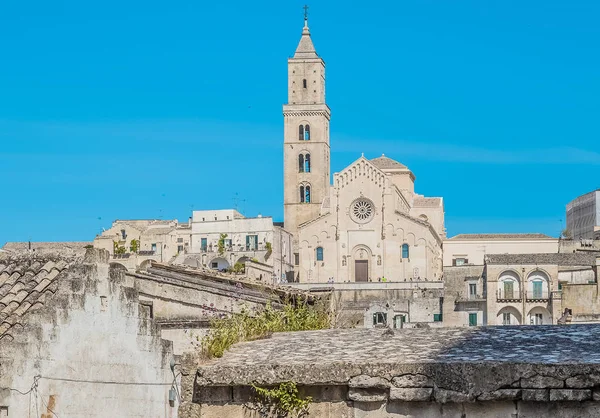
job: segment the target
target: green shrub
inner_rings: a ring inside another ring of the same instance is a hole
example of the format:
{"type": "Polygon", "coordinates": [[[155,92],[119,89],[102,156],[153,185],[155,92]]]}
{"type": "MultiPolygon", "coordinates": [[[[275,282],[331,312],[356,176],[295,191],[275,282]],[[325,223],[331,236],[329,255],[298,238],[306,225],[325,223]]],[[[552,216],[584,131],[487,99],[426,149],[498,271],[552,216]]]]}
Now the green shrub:
{"type": "Polygon", "coordinates": [[[295,382],[282,382],[279,386],[268,389],[252,385],[255,395],[255,399],[264,415],[268,414],[272,416],[281,417],[288,417],[291,413],[296,417],[301,417],[307,415],[309,406],[312,400],[311,396],[304,399],[299,397],[297,387],[295,382]]]}
{"type": "Polygon", "coordinates": [[[226,318],[216,319],[211,322],[211,329],[208,335],[203,339],[202,346],[203,353],[208,357],[222,357],[225,351],[235,343],[265,338],[276,332],[312,330],[325,329],[330,327],[330,318],[329,311],[323,306],[314,306],[303,303],[296,305],[287,302],[281,310],[274,309],[269,305],[252,317],[247,310],[226,318]]]}

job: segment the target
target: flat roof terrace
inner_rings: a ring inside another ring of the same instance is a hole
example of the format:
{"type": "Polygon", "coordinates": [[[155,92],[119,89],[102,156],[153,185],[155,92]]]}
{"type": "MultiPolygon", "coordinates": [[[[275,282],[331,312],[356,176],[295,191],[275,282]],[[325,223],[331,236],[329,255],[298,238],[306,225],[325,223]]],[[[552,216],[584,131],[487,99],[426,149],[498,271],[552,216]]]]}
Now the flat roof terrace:
{"type": "Polygon", "coordinates": [[[199,367],[196,379],[196,401],[200,403],[240,402],[244,400],[243,389],[252,385],[267,386],[293,381],[316,400],[366,402],[432,402],[437,403],[499,401],[508,401],[508,408],[516,401],[549,402],[600,400],[600,325],[569,325],[565,326],[519,326],[393,330],[389,329],[341,329],[275,334],[268,339],[237,344],[221,358],[199,367]]]}

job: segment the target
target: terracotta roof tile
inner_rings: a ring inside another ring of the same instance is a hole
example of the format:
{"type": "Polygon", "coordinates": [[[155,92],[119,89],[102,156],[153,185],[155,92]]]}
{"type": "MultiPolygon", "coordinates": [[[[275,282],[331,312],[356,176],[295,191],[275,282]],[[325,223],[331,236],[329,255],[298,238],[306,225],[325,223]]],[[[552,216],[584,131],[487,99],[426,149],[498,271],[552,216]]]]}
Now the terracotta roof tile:
{"type": "Polygon", "coordinates": [[[74,259],[52,258],[28,255],[17,256],[13,255],[5,259],[0,260],[0,338],[12,338],[12,332],[21,328],[26,322],[26,315],[31,312],[43,306],[47,295],[56,292],[60,275],[72,264],[74,259]]]}

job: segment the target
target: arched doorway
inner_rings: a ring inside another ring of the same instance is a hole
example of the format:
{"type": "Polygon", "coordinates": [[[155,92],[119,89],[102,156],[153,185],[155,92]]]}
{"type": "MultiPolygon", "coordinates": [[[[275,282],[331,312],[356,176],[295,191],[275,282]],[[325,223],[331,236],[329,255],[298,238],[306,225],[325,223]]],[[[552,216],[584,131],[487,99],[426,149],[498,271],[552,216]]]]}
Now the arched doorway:
{"type": "Polygon", "coordinates": [[[533,325],[548,325],[552,324],[552,318],[549,311],[544,307],[538,306],[531,309],[527,315],[528,319],[528,324],[533,325]]]}
{"type": "Polygon", "coordinates": [[[218,257],[216,258],[211,260],[209,267],[212,269],[221,271],[229,268],[230,266],[229,262],[224,258],[222,257],[218,257]]]}
{"type": "Polygon", "coordinates": [[[371,269],[371,251],[368,246],[360,245],[355,247],[353,251],[353,276],[355,282],[368,282],[371,277],[370,275],[371,269]]]}
{"type": "Polygon", "coordinates": [[[521,325],[521,313],[514,307],[510,306],[506,306],[498,312],[496,324],[499,325],[521,325]]]}

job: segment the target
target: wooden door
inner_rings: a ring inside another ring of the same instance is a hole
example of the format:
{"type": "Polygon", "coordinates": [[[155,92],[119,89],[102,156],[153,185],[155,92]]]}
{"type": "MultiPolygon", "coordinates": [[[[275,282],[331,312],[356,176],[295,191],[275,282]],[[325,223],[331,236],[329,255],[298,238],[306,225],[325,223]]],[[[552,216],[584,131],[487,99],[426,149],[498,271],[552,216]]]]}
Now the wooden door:
{"type": "Polygon", "coordinates": [[[368,280],[368,260],[356,260],[355,263],[355,281],[358,282],[367,282],[368,280]]]}

